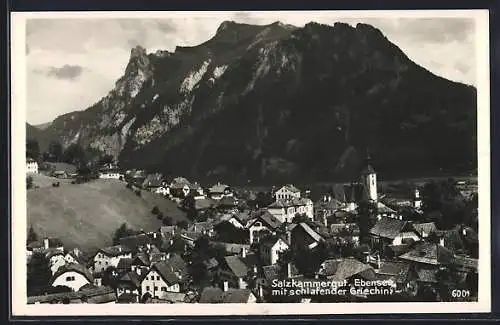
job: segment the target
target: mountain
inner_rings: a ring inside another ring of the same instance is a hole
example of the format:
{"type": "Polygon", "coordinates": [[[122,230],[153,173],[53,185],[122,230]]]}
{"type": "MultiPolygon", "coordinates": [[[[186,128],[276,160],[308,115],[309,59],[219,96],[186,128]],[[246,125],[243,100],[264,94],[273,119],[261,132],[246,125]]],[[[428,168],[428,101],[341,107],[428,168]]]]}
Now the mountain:
{"type": "Polygon", "coordinates": [[[474,87],[450,81],[435,75],[414,63],[376,28],[366,24],[349,25],[337,22],[333,26],[311,23],[299,28],[277,22],[263,26],[247,25],[228,21],[221,24],[213,38],[195,47],[177,47],[174,52],[162,51],[148,54],[142,47],[133,48],[125,72],[108,95],[87,109],[58,117],[46,130],[58,136],[65,145],[76,142],[119,157],[120,165],[125,168],[135,167],[210,181],[221,179],[236,182],[257,181],[308,181],[350,179],[356,176],[368,151],[376,170],[386,177],[397,176],[419,176],[446,171],[456,173],[467,171],[477,166],[476,121],[476,91],[474,87]]]}
{"type": "Polygon", "coordinates": [[[45,122],[47,123],[38,124],[33,126],[41,130],[45,130],[46,129],[50,126],[52,122],[45,122]]]}
{"type": "Polygon", "coordinates": [[[52,133],[51,130],[45,129],[41,129],[28,123],[26,123],[26,139],[28,140],[35,139],[38,141],[41,152],[46,151],[47,151],[49,146],[50,142],[58,140],[58,136],[52,133]]]}

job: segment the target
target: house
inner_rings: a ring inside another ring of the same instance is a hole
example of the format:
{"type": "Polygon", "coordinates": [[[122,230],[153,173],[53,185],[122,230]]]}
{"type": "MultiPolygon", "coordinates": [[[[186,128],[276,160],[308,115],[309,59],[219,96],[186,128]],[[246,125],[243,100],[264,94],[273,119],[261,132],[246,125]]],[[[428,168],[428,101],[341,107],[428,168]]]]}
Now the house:
{"type": "Polygon", "coordinates": [[[26,248],[27,250],[27,256],[29,257],[34,253],[43,253],[48,250],[57,250],[63,252],[64,252],[64,246],[62,242],[59,238],[44,238],[42,241],[38,241],[29,243],[26,248]]]}
{"type": "Polygon", "coordinates": [[[224,196],[217,202],[217,206],[218,210],[223,211],[236,211],[240,202],[239,202],[238,198],[237,198],[233,196],[224,196]]]}
{"type": "Polygon", "coordinates": [[[394,245],[395,246],[418,241],[421,239],[418,234],[409,222],[392,218],[384,217],[376,222],[369,232],[371,238],[372,246],[382,249],[386,246],[394,245]]]}
{"type": "Polygon", "coordinates": [[[120,172],[118,169],[114,168],[104,168],[106,169],[101,169],[98,174],[98,177],[101,179],[124,179],[124,175],[120,173],[120,172]]]}
{"type": "Polygon", "coordinates": [[[200,296],[199,303],[256,303],[257,300],[254,294],[248,289],[236,289],[225,286],[224,289],[219,288],[215,287],[205,287],[202,292],[200,296]]]}
{"type": "Polygon", "coordinates": [[[437,243],[420,242],[410,251],[400,256],[399,255],[399,259],[411,262],[415,264],[422,265],[438,266],[443,265],[450,265],[454,260],[454,256],[452,252],[446,248],[441,245],[437,243]]]}
{"type": "Polygon", "coordinates": [[[380,202],[376,202],[377,214],[377,219],[379,220],[385,217],[392,218],[402,219],[402,216],[397,213],[398,212],[388,207],[383,203],[379,201],[380,202]]]}
{"type": "Polygon", "coordinates": [[[27,302],[29,304],[79,304],[83,303],[92,304],[114,304],[116,301],[116,291],[109,287],[97,287],[89,286],[87,289],[85,285],[80,291],[51,294],[39,296],[28,297],[27,302]]]}
{"type": "MultiPolygon", "coordinates": [[[[130,302],[139,302],[139,297],[141,297],[141,290],[142,276],[133,271],[131,271],[126,273],[118,280],[117,285],[117,297],[120,298],[123,294],[130,295],[127,300],[130,302]]],[[[121,298],[124,299],[125,297],[121,298]]]]}
{"type": "Polygon", "coordinates": [[[275,199],[276,201],[283,200],[291,200],[295,198],[297,199],[301,198],[301,191],[293,185],[292,184],[288,184],[283,186],[275,192],[275,199]]]}
{"type": "Polygon", "coordinates": [[[170,190],[169,186],[165,185],[162,185],[154,189],[154,193],[157,194],[165,196],[170,196],[170,190]]]}
{"type": "Polygon", "coordinates": [[[432,234],[436,233],[437,229],[437,228],[434,222],[428,222],[426,223],[415,223],[414,222],[413,227],[417,233],[418,233],[421,238],[427,238],[432,234]]]}
{"type": "Polygon", "coordinates": [[[92,275],[88,269],[84,266],[80,264],[72,263],[63,266],[59,268],[57,272],[53,276],[51,282],[51,286],[55,287],[60,286],[65,286],[70,288],[74,291],[77,291],[85,285],[93,283],[93,279],[92,275]]]}
{"type": "Polygon", "coordinates": [[[291,245],[293,250],[302,249],[313,249],[321,243],[325,241],[325,240],[318,232],[311,228],[311,226],[303,222],[298,224],[291,230],[290,235],[290,239],[291,245]]]}
{"type": "Polygon", "coordinates": [[[373,268],[369,265],[361,262],[356,259],[350,257],[348,258],[332,259],[328,259],[323,262],[320,266],[316,274],[321,278],[327,279],[335,281],[347,281],[348,284],[353,278],[362,278],[366,280],[372,280],[375,276],[375,272],[373,268]]]}
{"type": "Polygon", "coordinates": [[[214,234],[214,225],[212,221],[206,221],[202,222],[195,222],[191,224],[188,225],[187,232],[201,233],[201,234],[210,236],[211,238],[214,234]]]}
{"type": "Polygon", "coordinates": [[[53,275],[57,272],[59,268],[67,264],[64,253],[59,250],[55,249],[49,249],[45,251],[45,255],[49,262],[49,266],[51,271],[53,275]]]}
{"type": "Polygon", "coordinates": [[[413,280],[415,276],[412,271],[409,263],[402,261],[381,261],[376,272],[379,276],[378,278],[381,280],[392,280],[396,285],[396,291],[400,293],[401,292],[407,292],[411,290],[413,286],[413,280]]]}
{"type": "Polygon", "coordinates": [[[277,263],[280,254],[289,248],[288,244],[281,238],[276,236],[271,235],[262,239],[259,244],[259,251],[261,260],[264,265],[272,265],[277,263]]]}
{"type": "Polygon", "coordinates": [[[141,291],[143,299],[147,295],[151,297],[160,299],[164,296],[166,292],[180,292],[181,274],[173,269],[174,268],[168,260],[155,263],[146,274],[141,283],[141,291]]]}
{"type": "Polygon", "coordinates": [[[27,158],[26,163],[26,174],[38,174],[39,166],[37,161],[31,158],[27,158]]]}
{"type": "Polygon", "coordinates": [[[339,211],[340,209],[345,208],[345,204],[342,202],[334,198],[330,195],[326,195],[323,199],[319,201],[314,204],[314,211],[317,218],[323,222],[325,226],[329,225],[332,216],[334,216],[335,212],[339,211]]]}
{"type": "MultiPolygon", "coordinates": [[[[231,256],[224,256],[224,262],[220,270],[220,277],[223,281],[227,281],[231,287],[236,288],[243,289],[247,288],[247,277],[251,269],[249,264],[246,260],[246,256],[231,255],[231,256]]],[[[242,254],[245,255],[246,253],[242,254]]]]}
{"type": "Polygon", "coordinates": [[[175,197],[182,198],[186,197],[191,193],[192,185],[186,178],[181,177],[178,177],[174,178],[169,187],[170,187],[170,194],[175,197]]]}
{"type": "Polygon", "coordinates": [[[225,197],[232,197],[233,193],[231,187],[227,185],[226,185],[219,182],[208,189],[209,197],[216,200],[220,200],[225,197]]]}
{"type": "Polygon", "coordinates": [[[153,173],[155,174],[151,174],[147,175],[142,184],[142,188],[149,191],[154,192],[165,184],[163,178],[162,174],[158,173],[153,173]]]}
{"type": "Polygon", "coordinates": [[[151,236],[145,233],[140,233],[138,234],[120,238],[119,242],[122,247],[129,249],[133,253],[137,252],[141,250],[150,250],[153,244],[157,244],[161,241],[159,237],[155,240],[154,235],[155,237],[156,233],[151,236]]]}
{"type": "Polygon", "coordinates": [[[342,240],[349,241],[356,245],[359,244],[359,240],[360,232],[359,225],[356,223],[341,223],[339,224],[331,224],[329,228],[331,236],[336,239],[342,240]]]}
{"type": "Polygon", "coordinates": [[[313,203],[310,199],[300,198],[293,198],[291,199],[281,199],[274,202],[266,208],[269,213],[270,213],[282,222],[292,222],[294,217],[298,214],[305,214],[311,221],[314,220],[314,212],[313,203]]]}
{"type": "Polygon", "coordinates": [[[132,251],[128,248],[124,246],[120,245],[115,245],[117,246],[112,246],[100,249],[94,256],[92,259],[93,261],[93,272],[100,273],[107,269],[109,266],[117,267],[118,264],[121,258],[132,258],[132,251]]]}
{"type": "Polygon", "coordinates": [[[116,267],[117,271],[119,274],[123,274],[129,271],[131,271],[132,268],[133,258],[121,258],[118,263],[116,267]]]}
{"type": "Polygon", "coordinates": [[[277,229],[281,226],[282,222],[278,219],[272,214],[267,211],[261,211],[248,221],[246,226],[249,231],[249,240],[250,244],[254,243],[259,241],[260,237],[268,233],[275,234],[277,229]]]}

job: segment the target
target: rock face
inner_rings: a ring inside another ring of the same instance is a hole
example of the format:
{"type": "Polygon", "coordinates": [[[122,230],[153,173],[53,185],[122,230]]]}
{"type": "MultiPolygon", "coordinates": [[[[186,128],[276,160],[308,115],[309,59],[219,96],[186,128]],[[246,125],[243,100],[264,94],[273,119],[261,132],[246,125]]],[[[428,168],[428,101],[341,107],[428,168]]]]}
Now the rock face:
{"type": "Polygon", "coordinates": [[[444,170],[460,172],[475,168],[477,164],[476,141],[476,89],[438,77],[414,63],[376,28],[361,23],[354,27],[340,23],[330,26],[313,23],[297,28],[277,22],[266,26],[258,26],[224,22],[211,40],[194,47],[177,47],[174,52],[162,51],[148,54],[141,46],[132,49],[129,62],[124,74],[105,98],[83,111],[66,114],[55,119],[48,129],[59,137],[65,146],[75,142],[117,156],[123,168],[135,167],[164,172],[168,175],[183,175],[209,181],[223,178],[233,182],[294,180],[299,181],[350,179],[355,175],[368,148],[377,171],[385,175],[422,175],[444,170]]]}

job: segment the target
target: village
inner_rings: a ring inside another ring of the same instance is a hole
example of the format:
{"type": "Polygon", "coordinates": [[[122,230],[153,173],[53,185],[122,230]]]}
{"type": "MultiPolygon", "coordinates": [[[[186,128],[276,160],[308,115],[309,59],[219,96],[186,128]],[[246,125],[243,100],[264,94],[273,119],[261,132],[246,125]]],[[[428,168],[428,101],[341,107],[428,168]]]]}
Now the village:
{"type": "MultiPolygon", "coordinates": [[[[52,170],[53,179],[74,177],[70,186],[78,186],[78,182],[119,182],[133,192],[148,191],[176,203],[180,209],[186,212],[190,222],[174,222],[153,207],[152,211],[165,224],[155,231],[132,231],[124,225],[116,231],[112,246],[102,247],[94,252],[83,252],[77,248],[67,249],[59,238],[39,238],[30,229],[26,248],[28,272],[28,304],[119,303],[262,303],[296,302],[300,303],[386,301],[477,301],[478,281],[477,185],[451,179],[419,185],[411,184],[401,191],[382,191],[375,169],[368,158],[357,179],[347,184],[334,184],[322,193],[313,193],[307,188],[299,188],[291,184],[278,184],[265,192],[252,193],[220,182],[204,185],[179,176],[168,180],[158,173],[149,174],[140,170],[121,171],[113,164],[104,165],[92,180],[52,170]],[[285,295],[275,286],[282,281],[293,279],[296,283],[331,281],[342,284],[341,294],[321,295],[309,292],[301,295],[285,295]],[[390,291],[367,291],[372,283],[390,284],[390,291]]],[[[27,159],[27,175],[39,173],[37,161],[27,159]]]]}

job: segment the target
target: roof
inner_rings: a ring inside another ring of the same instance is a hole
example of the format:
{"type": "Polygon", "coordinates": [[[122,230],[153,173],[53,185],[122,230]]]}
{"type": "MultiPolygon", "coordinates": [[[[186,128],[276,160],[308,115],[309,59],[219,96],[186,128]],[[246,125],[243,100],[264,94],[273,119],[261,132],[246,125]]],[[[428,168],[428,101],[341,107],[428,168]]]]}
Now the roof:
{"type": "Polygon", "coordinates": [[[362,171],[362,173],[363,175],[376,173],[374,169],[371,164],[368,164],[362,171]]]}
{"type": "Polygon", "coordinates": [[[319,242],[324,240],[324,238],[317,232],[310,227],[307,223],[301,222],[292,230],[295,231],[297,230],[295,229],[301,228],[310,236],[314,239],[314,240],[319,242]]]}
{"type": "Polygon", "coordinates": [[[224,193],[224,192],[229,186],[227,185],[218,183],[209,188],[209,192],[212,194],[217,193],[224,193]]]}
{"type": "Polygon", "coordinates": [[[332,211],[335,211],[342,207],[344,204],[340,201],[334,198],[328,201],[323,201],[323,200],[316,202],[315,207],[316,209],[320,209],[332,211]]]}
{"type": "Polygon", "coordinates": [[[279,191],[283,189],[285,189],[291,192],[296,193],[300,193],[300,190],[298,188],[291,184],[287,184],[283,186],[279,189],[277,190],[279,191]]]}
{"type": "Polygon", "coordinates": [[[275,265],[263,266],[262,268],[263,274],[265,279],[269,281],[270,280],[271,280],[279,278],[280,272],[280,268],[278,264],[273,264],[275,265]]]}
{"type": "Polygon", "coordinates": [[[212,257],[212,258],[204,260],[203,263],[206,268],[207,269],[211,269],[215,268],[219,266],[217,259],[216,259],[212,257]]]}
{"type": "Polygon", "coordinates": [[[103,248],[102,248],[98,251],[108,256],[110,256],[114,257],[131,253],[131,251],[129,248],[122,245],[114,245],[116,246],[111,246],[103,248]]]}
{"type": "Polygon", "coordinates": [[[333,235],[348,235],[355,236],[360,234],[359,224],[355,223],[341,223],[339,224],[331,224],[330,227],[330,233],[333,235]]]}
{"type": "Polygon", "coordinates": [[[251,226],[255,222],[260,220],[262,222],[269,228],[273,230],[276,229],[282,224],[280,220],[278,219],[273,215],[267,211],[265,211],[265,212],[258,214],[255,219],[250,220],[248,224],[247,223],[247,227],[251,226]]]}
{"type": "Polygon", "coordinates": [[[400,233],[401,233],[407,224],[408,222],[392,218],[383,218],[379,220],[375,224],[370,231],[370,234],[378,236],[385,238],[393,239],[400,233]]]}
{"type": "Polygon", "coordinates": [[[137,301],[138,295],[134,293],[123,292],[120,296],[117,297],[117,302],[120,303],[134,303],[137,301]]]}
{"type": "Polygon", "coordinates": [[[150,264],[150,257],[144,252],[138,252],[135,256],[133,260],[133,264],[141,264],[145,266],[149,266],[150,264]]]}
{"type": "Polygon", "coordinates": [[[249,251],[250,247],[250,245],[248,244],[244,244],[230,243],[214,241],[213,240],[212,245],[220,245],[225,248],[226,252],[229,253],[239,254],[242,250],[242,249],[246,249],[246,251],[249,251]]]}
{"type": "Polygon", "coordinates": [[[393,277],[394,277],[397,282],[402,282],[407,279],[406,278],[408,275],[410,268],[410,263],[391,261],[385,261],[383,262],[382,262],[380,267],[378,271],[377,272],[378,274],[387,275],[393,277]]]}
{"type": "Polygon", "coordinates": [[[416,270],[417,274],[418,280],[424,282],[434,282],[432,283],[438,282],[436,278],[437,269],[428,269],[420,268],[416,270]]]}
{"type": "Polygon", "coordinates": [[[417,223],[413,224],[413,227],[417,233],[421,236],[422,236],[424,232],[428,235],[435,232],[437,229],[437,228],[434,222],[429,222],[427,223],[417,223]]]}
{"type": "Polygon", "coordinates": [[[133,264],[134,259],[130,258],[121,258],[118,263],[117,265],[117,269],[130,269],[132,264],[133,264]]]}
{"type": "Polygon", "coordinates": [[[239,202],[238,199],[233,196],[226,196],[219,200],[218,205],[222,207],[233,207],[238,206],[239,202]]]}
{"type": "Polygon", "coordinates": [[[384,204],[381,202],[377,202],[377,209],[378,213],[381,213],[392,214],[396,213],[396,211],[388,207],[384,204]]]}
{"type": "Polygon", "coordinates": [[[177,230],[177,226],[173,225],[175,226],[161,226],[160,231],[162,237],[164,237],[171,238],[167,236],[169,236],[174,235],[177,230]]]}
{"type": "Polygon", "coordinates": [[[66,298],[72,300],[80,300],[87,297],[87,302],[95,304],[111,302],[116,300],[116,295],[114,289],[107,287],[94,287],[87,289],[83,289],[77,292],[72,292],[51,294],[40,296],[36,296],[28,297],[28,304],[43,303],[59,302],[66,298]]]}
{"type": "Polygon", "coordinates": [[[147,175],[142,185],[144,186],[142,187],[159,187],[162,185],[163,181],[163,177],[161,174],[157,173],[153,174],[151,174],[147,175]]]}
{"type": "Polygon", "coordinates": [[[91,283],[93,282],[93,277],[90,271],[83,265],[75,263],[70,263],[60,267],[52,277],[51,283],[53,283],[58,277],[67,272],[76,272],[82,275],[91,283]]]}
{"type": "Polygon", "coordinates": [[[477,272],[478,270],[478,259],[473,258],[464,256],[462,256],[458,255],[454,257],[454,264],[455,264],[464,268],[477,272]]]}
{"type": "Polygon", "coordinates": [[[435,265],[450,264],[453,260],[453,254],[446,248],[438,244],[425,242],[421,242],[416,245],[414,249],[398,257],[402,259],[420,263],[435,265]]]}
{"type": "Polygon", "coordinates": [[[166,261],[160,261],[156,263],[152,266],[151,270],[156,270],[163,279],[168,285],[172,285],[176,284],[180,282],[180,277],[179,275],[175,273],[174,269],[167,259],[166,261]]]}
{"type": "Polygon", "coordinates": [[[222,289],[214,287],[205,287],[201,293],[199,303],[247,303],[252,293],[249,289],[237,289],[229,288],[225,293],[222,289]]]}
{"type": "Polygon", "coordinates": [[[346,258],[344,259],[331,259],[324,261],[318,273],[318,274],[326,276],[334,280],[338,281],[342,281],[360,273],[374,268],[369,265],[361,262],[353,258],[346,258]]]}
{"type": "Polygon", "coordinates": [[[301,206],[312,204],[312,200],[305,198],[294,198],[290,199],[281,199],[277,200],[267,207],[270,208],[283,208],[301,206]]]}
{"type": "Polygon", "coordinates": [[[286,243],[287,245],[286,241],[278,236],[274,235],[269,235],[262,238],[260,239],[259,243],[260,245],[265,247],[269,247],[269,248],[273,246],[280,240],[286,243]]]}
{"type": "Polygon", "coordinates": [[[248,272],[248,268],[244,261],[239,257],[241,256],[232,255],[234,256],[225,256],[225,261],[228,267],[233,273],[236,276],[240,278],[247,276],[248,272]]]}
{"type": "Polygon", "coordinates": [[[130,249],[134,251],[138,249],[140,247],[148,245],[146,244],[151,244],[153,241],[151,237],[145,233],[140,233],[140,234],[124,237],[119,239],[120,245],[121,245],[130,249]]]}
{"type": "Polygon", "coordinates": [[[142,279],[143,278],[136,273],[137,272],[131,271],[123,275],[119,280],[121,282],[127,282],[133,285],[138,288],[140,288],[142,279]]]}

